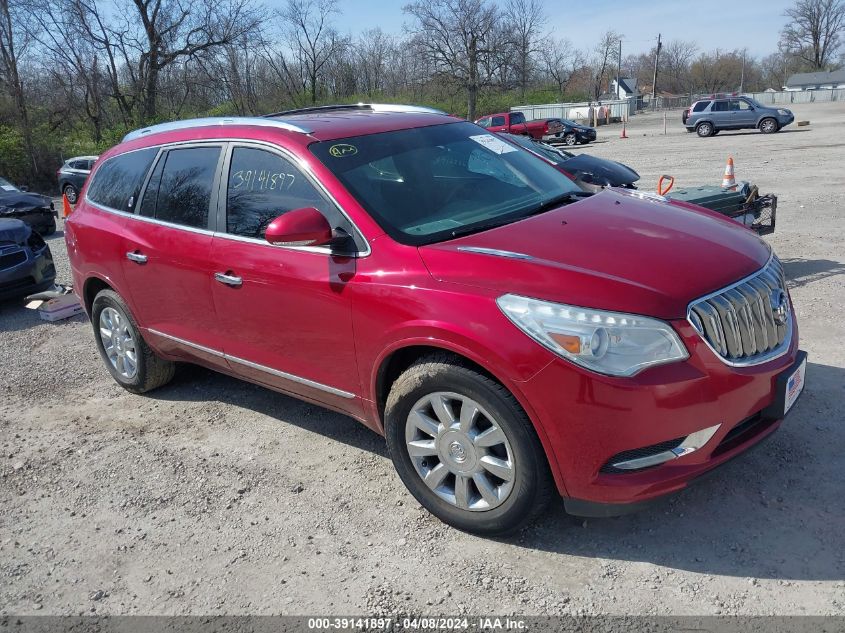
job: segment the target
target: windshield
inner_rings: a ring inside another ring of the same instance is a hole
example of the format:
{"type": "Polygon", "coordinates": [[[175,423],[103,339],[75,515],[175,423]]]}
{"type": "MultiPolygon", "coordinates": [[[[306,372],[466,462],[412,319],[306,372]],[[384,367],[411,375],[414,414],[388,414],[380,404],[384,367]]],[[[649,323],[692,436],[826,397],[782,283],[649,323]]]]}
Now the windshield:
{"type": "Polygon", "coordinates": [[[18,191],[18,188],[8,181],[1,177],[0,178],[0,190],[5,191],[18,191]]]}
{"type": "Polygon", "coordinates": [[[581,191],[572,181],[551,166],[498,136],[483,131],[471,123],[458,122],[315,143],[309,147],[316,157],[327,166],[388,234],[401,243],[415,245],[433,243],[509,221],[516,221],[542,209],[543,205],[568,193],[581,191]]]}
{"type": "Polygon", "coordinates": [[[538,142],[525,135],[501,134],[505,138],[529,150],[542,156],[557,165],[561,164],[575,155],[545,143],[538,142]]]}
{"type": "Polygon", "coordinates": [[[568,126],[573,127],[577,127],[581,125],[576,122],[571,120],[565,119],[561,119],[562,123],[568,126]]]}
{"type": "Polygon", "coordinates": [[[745,100],[753,106],[757,108],[764,108],[767,106],[764,106],[754,99],[749,97],[744,97],[745,100]]]}

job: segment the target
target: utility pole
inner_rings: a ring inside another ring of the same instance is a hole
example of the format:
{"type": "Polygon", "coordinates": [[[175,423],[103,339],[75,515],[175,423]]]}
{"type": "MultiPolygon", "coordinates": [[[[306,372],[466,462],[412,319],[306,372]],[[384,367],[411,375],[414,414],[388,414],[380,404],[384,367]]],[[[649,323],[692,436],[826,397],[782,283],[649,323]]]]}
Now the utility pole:
{"type": "Polygon", "coordinates": [[[619,39],[619,43],[617,64],[616,85],[616,93],[617,99],[621,99],[620,79],[621,77],[621,67],[622,45],[622,39],[620,35],[619,39]]]}
{"type": "Polygon", "coordinates": [[[745,47],[742,51],[742,62],[741,79],[739,89],[740,93],[744,92],[744,75],[746,60],[746,51],[745,47]]]}
{"type": "Polygon", "coordinates": [[[658,74],[659,61],[659,57],[662,47],[661,38],[661,34],[658,34],[658,38],[655,57],[654,70],[653,76],[652,103],[652,107],[656,107],[657,80],[658,74]]]}

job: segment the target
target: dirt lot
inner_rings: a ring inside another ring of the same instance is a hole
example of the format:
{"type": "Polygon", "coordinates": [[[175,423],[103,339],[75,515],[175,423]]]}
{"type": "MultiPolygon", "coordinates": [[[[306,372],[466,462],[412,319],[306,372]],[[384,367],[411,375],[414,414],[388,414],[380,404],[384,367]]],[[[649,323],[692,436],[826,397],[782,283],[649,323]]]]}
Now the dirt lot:
{"type": "MultiPolygon", "coordinates": [[[[845,103],[795,107],[813,125],[768,136],[743,131],[701,140],[680,127],[680,112],[669,113],[669,135],[662,136],[662,115],[638,116],[630,122],[627,140],[618,139],[620,127],[600,128],[599,143],[583,150],[630,164],[642,174],[641,186],[652,191],[660,174],[673,173],[681,184],[719,183],[727,156],[733,154],[738,175],[780,195],[777,232],[769,238],[784,262],[800,321],[802,345],[810,354],[806,392],[784,426],[770,441],[684,493],[650,511],[618,519],[581,521],[567,517],[556,504],[540,523],[505,541],[484,540],[448,528],[424,512],[405,490],[389,462],[382,439],[350,419],[202,369],[183,367],[172,385],[144,397],[130,395],[114,384],[95,351],[90,325],[81,318],[48,325],[13,301],[0,307],[0,614],[270,614],[431,614],[845,614],[845,503],[843,499],[845,427],[845,320],[845,103]]],[[[70,281],[62,233],[51,240],[61,281],[70,281]]]]}

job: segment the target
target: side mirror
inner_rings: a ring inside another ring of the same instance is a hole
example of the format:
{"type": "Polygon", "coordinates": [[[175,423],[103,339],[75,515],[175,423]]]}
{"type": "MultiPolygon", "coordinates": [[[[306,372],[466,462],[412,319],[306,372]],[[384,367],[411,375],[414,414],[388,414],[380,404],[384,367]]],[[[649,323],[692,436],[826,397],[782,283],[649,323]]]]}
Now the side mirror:
{"type": "Polygon", "coordinates": [[[330,244],[333,240],[332,229],[325,217],[316,208],[306,207],[290,211],[278,217],[270,223],[265,232],[265,238],[269,243],[284,246],[318,246],[330,244]]]}
{"type": "Polygon", "coordinates": [[[25,185],[22,185],[18,187],[21,192],[29,192],[29,187],[25,185]]]}

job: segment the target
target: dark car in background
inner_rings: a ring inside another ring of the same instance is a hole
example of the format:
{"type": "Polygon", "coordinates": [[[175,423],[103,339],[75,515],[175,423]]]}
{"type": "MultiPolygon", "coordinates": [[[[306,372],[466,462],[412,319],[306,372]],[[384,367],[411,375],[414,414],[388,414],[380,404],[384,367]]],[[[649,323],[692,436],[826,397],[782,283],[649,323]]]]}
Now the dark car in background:
{"type": "Polygon", "coordinates": [[[47,236],[55,232],[57,215],[52,199],[46,196],[30,192],[24,187],[20,188],[0,177],[0,218],[12,218],[20,220],[42,235],[47,236]]]}
{"type": "Polygon", "coordinates": [[[588,191],[596,191],[607,186],[635,189],[634,183],[640,178],[638,173],[626,165],[613,161],[583,154],[577,155],[557,147],[522,136],[503,133],[499,135],[522,147],[553,166],[577,182],[584,189],[588,191]]]}
{"type": "Polygon", "coordinates": [[[51,251],[41,236],[19,219],[0,218],[0,301],[42,291],[54,285],[56,273],[51,251]]]}
{"type": "Polygon", "coordinates": [[[58,183],[60,192],[68,197],[68,201],[72,204],[76,204],[81,190],[90,173],[92,168],[98,157],[96,156],[81,156],[68,159],[57,172],[58,183]]]}
{"type": "Polygon", "coordinates": [[[556,135],[565,145],[586,144],[596,140],[597,134],[595,128],[580,124],[574,121],[566,119],[560,119],[562,126],[562,130],[556,135]]]}
{"type": "Polygon", "coordinates": [[[774,133],[794,121],[794,115],[789,109],[766,107],[750,97],[733,95],[729,96],[714,95],[708,98],[696,101],[682,114],[682,121],[688,132],[695,132],[701,137],[712,136],[723,130],[758,129],[765,134],[774,133]]]}

